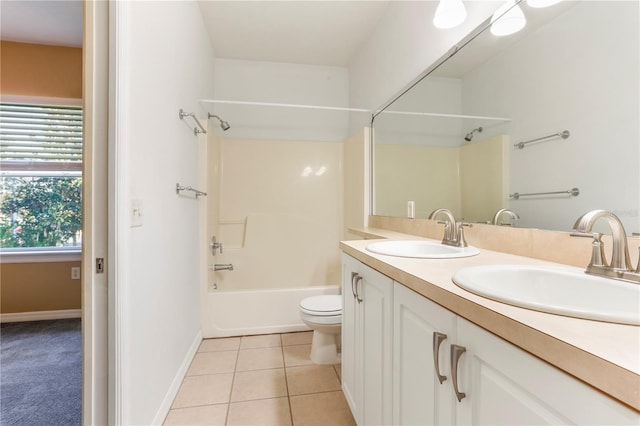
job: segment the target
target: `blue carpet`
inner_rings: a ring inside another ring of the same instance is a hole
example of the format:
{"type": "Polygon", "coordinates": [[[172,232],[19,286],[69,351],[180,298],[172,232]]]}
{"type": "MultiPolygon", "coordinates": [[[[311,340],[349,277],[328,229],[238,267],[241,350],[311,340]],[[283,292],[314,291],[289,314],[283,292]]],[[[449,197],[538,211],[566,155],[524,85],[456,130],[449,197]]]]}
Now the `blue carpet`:
{"type": "Polygon", "coordinates": [[[82,379],[81,326],[80,319],[65,319],[60,320],[8,323],[1,324],[0,341],[0,426],[24,426],[81,425],[81,393],[82,379]]]}

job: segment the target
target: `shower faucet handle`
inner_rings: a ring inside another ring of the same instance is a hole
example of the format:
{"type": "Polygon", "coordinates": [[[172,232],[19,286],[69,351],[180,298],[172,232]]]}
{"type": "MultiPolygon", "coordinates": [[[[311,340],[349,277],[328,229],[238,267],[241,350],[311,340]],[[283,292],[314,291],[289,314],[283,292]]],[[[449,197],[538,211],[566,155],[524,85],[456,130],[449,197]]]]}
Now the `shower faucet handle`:
{"type": "Polygon", "coordinates": [[[210,246],[212,250],[212,255],[215,256],[216,254],[216,250],[219,249],[221,255],[223,252],[223,247],[222,243],[217,242],[216,236],[213,236],[211,240],[210,246]]]}

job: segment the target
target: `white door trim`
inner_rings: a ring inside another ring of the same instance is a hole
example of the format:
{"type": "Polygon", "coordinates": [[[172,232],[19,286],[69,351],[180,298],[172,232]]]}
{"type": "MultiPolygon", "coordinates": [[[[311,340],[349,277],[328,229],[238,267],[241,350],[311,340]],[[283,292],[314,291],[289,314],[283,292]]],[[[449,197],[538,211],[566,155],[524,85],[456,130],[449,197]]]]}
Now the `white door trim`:
{"type": "Polygon", "coordinates": [[[129,117],[130,87],[127,70],[127,43],[130,39],[129,34],[130,6],[129,2],[109,1],[109,7],[109,139],[108,167],[109,175],[108,192],[109,216],[108,220],[109,232],[109,245],[107,270],[109,275],[109,394],[109,424],[122,425],[126,410],[125,403],[128,399],[126,381],[128,367],[125,346],[128,337],[127,328],[127,316],[126,289],[128,265],[129,209],[129,171],[128,146],[126,134],[131,118],[129,117]]]}
{"type": "Polygon", "coordinates": [[[82,359],[83,367],[82,414],[83,424],[106,425],[108,417],[108,361],[109,357],[107,325],[108,315],[107,290],[108,278],[106,273],[99,274],[95,273],[95,258],[107,258],[107,189],[108,98],[108,10],[105,2],[84,2],[83,61],[83,204],[82,296],[82,359]]]}

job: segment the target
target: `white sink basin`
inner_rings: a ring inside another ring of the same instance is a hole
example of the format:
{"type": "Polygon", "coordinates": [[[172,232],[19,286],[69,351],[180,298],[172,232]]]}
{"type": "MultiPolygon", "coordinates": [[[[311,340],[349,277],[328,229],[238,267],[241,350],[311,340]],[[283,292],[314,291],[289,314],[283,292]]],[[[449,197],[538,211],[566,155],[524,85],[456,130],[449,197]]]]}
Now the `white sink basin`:
{"type": "Polygon", "coordinates": [[[461,269],[452,278],[455,284],[473,293],[501,302],[538,311],[586,319],[633,325],[640,325],[640,285],[612,279],[585,274],[583,270],[566,267],[543,267],[520,265],[488,265],[461,269]]]}
{"type": "Polygon", "coordinates": [[[444,245],[438,242],[419,240],[390,240],[386,241],[372,243],[366,246],[366,250],[374,253],[399,257],[440,259],[449,258],[457,258],[474,256],[480,253],[478,249],[474,247],[457,247],[444,245]]]}

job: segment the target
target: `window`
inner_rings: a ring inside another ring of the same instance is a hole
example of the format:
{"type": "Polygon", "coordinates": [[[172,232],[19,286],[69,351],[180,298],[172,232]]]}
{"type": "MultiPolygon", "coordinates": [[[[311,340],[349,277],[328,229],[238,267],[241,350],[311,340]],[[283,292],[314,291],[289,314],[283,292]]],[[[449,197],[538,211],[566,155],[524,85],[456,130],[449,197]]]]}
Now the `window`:
{"type": "Polygon", "coordinates": [[[82,108],[74,106],[54,106],[0,103],[0,246],[3,256],[9,253],[79,250],[81,245],[82,210],[81,189],[82,154],[82,108]]]}

